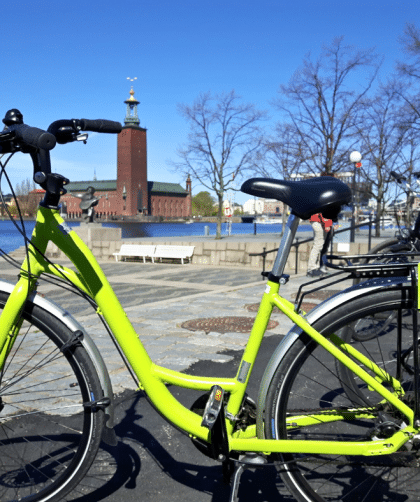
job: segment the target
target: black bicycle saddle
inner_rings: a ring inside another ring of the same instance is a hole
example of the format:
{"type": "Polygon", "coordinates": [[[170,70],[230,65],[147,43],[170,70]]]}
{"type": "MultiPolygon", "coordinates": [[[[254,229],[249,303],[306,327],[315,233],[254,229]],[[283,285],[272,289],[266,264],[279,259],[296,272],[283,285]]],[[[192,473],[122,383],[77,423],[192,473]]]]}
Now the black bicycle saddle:
{"type": "Polygon", "coordinates": [[[281,201],[286,204],[291,208],[293,214],[304,220],[309,219],[313,214],[322,213],[324,217],[335,221],[337,218],[342,206],[351,202],[352,194],[350,187],[348,185],[336,178],[328,176],[321,176],[298,181],[281,180],[266,178],[253,178],[244,182],[241,188],[242,192],[258,197],[275,199],[281,201]]]}

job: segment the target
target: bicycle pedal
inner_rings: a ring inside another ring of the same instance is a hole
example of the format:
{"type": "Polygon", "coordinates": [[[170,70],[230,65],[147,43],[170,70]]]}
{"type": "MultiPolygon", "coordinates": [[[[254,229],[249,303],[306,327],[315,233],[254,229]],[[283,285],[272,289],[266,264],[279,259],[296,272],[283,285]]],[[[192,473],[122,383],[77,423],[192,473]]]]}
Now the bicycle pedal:
{"type": "Polygon", "coordinates": [[[223,407],[224,390],[218,385],[213,386],[204,410],[203,417],[201,425],[211,430],[212,430],[223,407]]]}

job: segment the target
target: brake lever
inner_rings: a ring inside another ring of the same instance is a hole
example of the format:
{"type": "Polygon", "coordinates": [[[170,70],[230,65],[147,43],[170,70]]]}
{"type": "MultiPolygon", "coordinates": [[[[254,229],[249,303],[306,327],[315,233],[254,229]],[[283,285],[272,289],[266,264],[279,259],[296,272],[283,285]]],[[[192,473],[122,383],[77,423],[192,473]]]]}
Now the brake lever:
{"type": "Polygon", "coordinates": [[[20,150],[20,148],[17,144],[17,143],[13,141],[16,137],[16,135],[15,131],[5,130],[4,131],[0,133],[0,154],[3,154],[12,153],[20,150]]]}
{"type": "Polygon", "coordinates": [[[81,133],[83,134],[78,134],[75,139],[77,141],[81,141],[85,144],[87,143],[88,135],[87,133],[81,133]]]}
{"type": "Polygon", "coordinates": [[[57,143],[61,144],[65,144],[76,141],[81,141],[86,144],[88,137],[88,133],[80,133],[79,131],[75,131],[72,127],[62,127],[57,131],[55,135],[57,140],[57,143]]]}
{"type": "Polygon", "coordinates": [[[13,140],[16,136],[16,135],[15,131],[12,131],[8,130],[0,133],[0,143],[7,142],[13,140]]]}

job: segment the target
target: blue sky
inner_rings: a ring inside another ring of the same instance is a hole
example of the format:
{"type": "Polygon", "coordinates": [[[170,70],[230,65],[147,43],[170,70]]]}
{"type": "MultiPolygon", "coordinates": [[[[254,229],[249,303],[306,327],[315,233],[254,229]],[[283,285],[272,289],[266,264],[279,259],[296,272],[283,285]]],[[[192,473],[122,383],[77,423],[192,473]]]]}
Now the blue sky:
{"type": "MultiPolygon", "coordinates": [[[[383,79],[394,69],[395,60],[403,58],[399,41],[407,22],[419,25],[419,0],[367,0],[363,1],[311,0],[241,0],[163,0],[59,2],[49,0],[3,2],[0,25],[2,34],[1,53],[2,90],[0,95],[1,115],[11,108],[21,109],[26,124],[46,129],[53,120],[64,118],[105,118],[122,122],[125,115],[124,100],[129,97],[130,83],[126,77],[138,77],[133,86],[138,100],[141,126],[148,128],[148,178],[155,181],[186,182],[179,174],[173,172],[168,160],[177,160],[176,150],[187,140],[188,126],[177,111],[177,103],[191,104],[201,92],[218,93],[234,89],[245,101],[269,112],[271,119],[266,125],[268,132],[278,117],[270,102],[276,97],[279,85],[287,83],[309,50],[315,58],[324,44],[329,45],[336,36],[344,36],[345,43],[361,49],[373,47],[385,59],[380,73],[383,79]]],[[[87,144],[58,145],[52,152],[53,169],[74,181],[92,179],[95,170],[98,179],[116,179],[116,136],[92,134],[87,144]]],[[[7,168],[13,184],[32,175],[29,160],[18,153],[7,168]]],[[[242,203],[249,197],[241,194],[235,199],[242,203]]],[[[193,194],[203,189],[193,182],[193,194]]]]}

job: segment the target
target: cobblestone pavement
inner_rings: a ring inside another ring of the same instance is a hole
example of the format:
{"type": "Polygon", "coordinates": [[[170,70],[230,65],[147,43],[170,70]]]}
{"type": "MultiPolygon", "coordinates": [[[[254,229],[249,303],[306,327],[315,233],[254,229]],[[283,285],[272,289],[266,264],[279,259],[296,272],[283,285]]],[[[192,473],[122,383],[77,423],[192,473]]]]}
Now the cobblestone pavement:
{"type": "MultiPolygon", "coordinates": [[[[77,502],[96,502],[143,501],[223,502],[229,499],[229,486],[222,482],[220,463],[201,454],[185,435],[169,426],[165,420],[154,412],[142,393],[131,393],[135,385],[96,313],[82,298],[41,280],[38,292],[52,299],[73,314],[91,336],[99,348],[106,362],[117,399],[115,408],[118,445],[113,447],[102,444],[96,459],[86,476],[66,500],[77,502]]],[[[181,326],[188,321],[204,318],[228,317],[253,318],[265,287],[259,271],[240,268],[221,268],[174,265],[105,262],[101,264],[147,350],[155,362],[176,370],[188,370],[193,374],[234,376],[239,363],[239,356],[247,341],[248,334],[234,331],[223,333],[207,330],[191,331],[181,326]]],[[[238,497],[245,502],[263,502],[280,499],[285,501],[292,501],[272,466],[254,472],[247,471],[242,477],[238,497]]],[[[267,361],[281,338],[292,326],[291,322],[275,310],[271,318],[279,324],[267,332],[253,372],[248,390],[250,397],[256,398],[260,380],[267,361]]],[[[300,285],[309,281],[305,275],[291,277],[281,291],[284,297],[293,300],[300,285]]],[[[189,408],[200,393],[181,388],[172,388],[173,395],[189,408]]],[[[0,260],[0,277],[11,282],[16,281],[17,270],[0,260]]],[[[310,294],[307,301],[316,303],[319,299],[310,294]]]]}
{"type": "MultiPolygon", "coordinates": [[[[101,265],[150,356],[158,364],[181,372],[202,359],[217,362],[227,362],[233,357],[224,352],[244,349],[249,333],[206,331],[192,331],[182,327],[183,323],[194,319],[232,316],[253,318],[256,314],[248,308],[250,304],[259,303],[265,287],[259,271],[242,268],[203,267],[191,265],[146,264],[131,262],[105,262],[101,265]]],[[[134,384],[98,316],[85,300],[57,286],[41,281],[38,291],[54,301],[67,310],[78,320],[95,341],[103,356],[108,368],[115,393],[119,393],[129,388],[134,388],[134,384]]],[[[277,326],[266,332],[266,336],[286,334],[293,324],[279,312],[274,311],[272,317],[277,326]]],[[[289,283],[282,288],[282,294],[289,299],[293,299],[299,286],[308,280],[304,275],[291,276],[289,283]]],[[[16,280],[16,269],[3,261],[0,264],[0,277],[11,282],[16,280]]]]}

